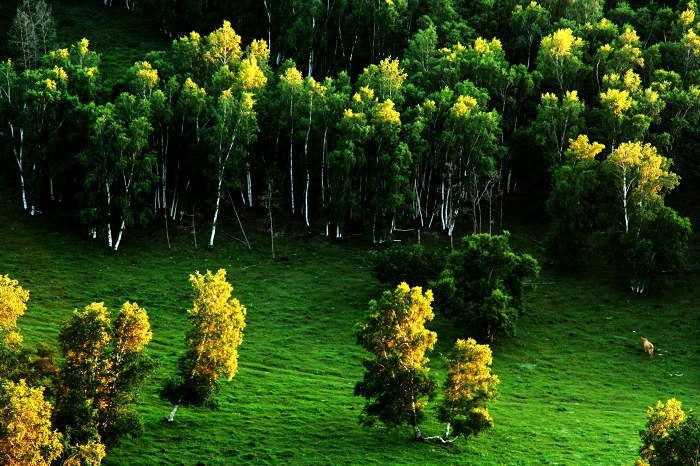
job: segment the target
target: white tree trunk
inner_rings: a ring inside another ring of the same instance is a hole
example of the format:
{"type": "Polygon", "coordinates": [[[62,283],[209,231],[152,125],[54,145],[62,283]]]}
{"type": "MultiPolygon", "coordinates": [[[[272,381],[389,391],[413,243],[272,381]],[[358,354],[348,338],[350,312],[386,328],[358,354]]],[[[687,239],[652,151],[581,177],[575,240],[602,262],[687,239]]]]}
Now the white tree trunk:
{"type": "Polygon", "coordinates": [[[107,205],[107,222],[106,220],[108,247],[111,249],[113,245],[113,242],[111,226],[111,187],[109,182],[106,183],[107,205]]]}
{"type": "Polygon", "coordinates": [[[291,122],[290,137],[289,160],[290,189],[291,202],[291,206],[292,214],[295,214],[295,201],[294,188],[293,165],[293,141],[294,127],[293,104],[293,89],[292,91],[292,95],[290,98],[290,118],[291,122]]]}
{"type": "Polygon", "coordinates": [[[176,404],[173,408],[169,415],[168,420],[168,422],[173,422],[174,418],[175,415],[179,407],[180,406],[176,404]]]}
{"type": "Polygon", "coordinates": [[[216,201],[216,205],[213,219],[212,226],[211,234],[209,244],[209,248],[213,248],[214,241],[215,237],[219,211],[220,207],[220,196],[219,194],[216,201]]]}
{"type": "Polygon", "coordinates": [[[247,186],[248,206],[252,207],[253,205],[252,179],[250,167],[250,164],[247,164],[247,186]]]}
{"type": "Polygon", "coordinates": [[[121,241],[125,227],[125,221],[123,218],[121,224],[119,231],[116,242],[115,242],[113,250],[116,252],[117,251],[121,241]]]}
{"type": "MultiPolygon", "coordinates": [[[[20,138],[20,142],[19,149],[15,146],[13,146],[13,150],[20,174],[21,191],[23,206],[24,211],[28,210],[28,204],[26,192],[26,187],[24,175],[23,170],[24,165],[23,152],[24,132],[23,127],[19,129],[20,138]]],[[[14,125],[10,122],[10,129],[13,140],[15,131],[14,125]]]]}

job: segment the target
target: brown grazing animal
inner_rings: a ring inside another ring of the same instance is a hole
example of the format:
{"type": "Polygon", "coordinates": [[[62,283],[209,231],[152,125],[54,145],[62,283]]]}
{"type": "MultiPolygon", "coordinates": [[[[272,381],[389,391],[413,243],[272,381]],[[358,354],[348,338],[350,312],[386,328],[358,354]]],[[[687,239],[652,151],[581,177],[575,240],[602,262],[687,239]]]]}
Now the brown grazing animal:
{"type": "Polygon", "coordinates": [[[645,337],[641,337],[642,342],[643,340],[644,349],[649,355],[649,357],[652,357],[654,351],[654,347],[652,343],[648,341],[645,337]]]}

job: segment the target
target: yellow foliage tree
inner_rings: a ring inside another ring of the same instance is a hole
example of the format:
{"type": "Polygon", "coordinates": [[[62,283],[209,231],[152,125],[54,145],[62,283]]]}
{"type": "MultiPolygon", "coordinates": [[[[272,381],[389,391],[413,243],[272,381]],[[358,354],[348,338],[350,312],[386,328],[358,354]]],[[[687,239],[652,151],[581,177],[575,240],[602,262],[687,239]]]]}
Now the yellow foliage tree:
{"type": "Polygon", "coordinates": [[[24,314],[27,308],[26,304],[29,299],[29,291],[25,290],[20,286],[18,281],[12,279],[6,275],[0,275],[0,339],[2,339],[4,344],[10,347],[18,347],[22,341],[22,337],[17,328],[17,318],[24,314]]]}
{"type": "Polygon", "coordinates": [[[162,397],[170,401],[175,405],[168,419],[171,423],[180,404],[199,405],[211,402],[220,377],[224,376],[230,381],[238,371],[238,348],[242,342],[245,325],[246,308],[237,299],[232,297],[233,286],[226,281],[226,270],[221,269],[215,274],[208,270],[205,275],[198,272],[189,276],[194,293],[193,308],[187,311],[191,327],[186,333],[185,338],[187,350],[180,360],[180,381],[169,381],[161,392],[162,397]]]}
{"type": "Polygon", "coordinates": [[[49,402],[44,400],[43,388],[30,388],[23,379],[17,383],[7,381],[0,385],[0,456],[2,464],[10,466],[35,466],[50,465],[52,461],[60,456],[63,450],[60,433],[51,429],[51,416],[52,406],[49,402]]]}
{"type": "Polygon", "coordinates": [[[467,340],[458,339],[448,359],[448,372],[446,382],[443,388],[444,399],[439,407],[439,419],[447,424],[443,442],[453,441],[462,434],[466,437],[477,434],[495,425],[488,411],[486,403],[496,399],[497,394],[495,388],[500,381],[496,374],[491,374],[492,354],[490,346],[477,344],[475,340],[471,338],[467,340]],[[451,426],[453,430],[454,439],[449,440],[451,426]]]}
{"type": "Polygon", "coordinates": [[[677,429],[685,418],[685,413],[681,408],[681,402],[674,398],[670,398],[665,404],[658,400],[655,407],[648,406],[647,414],[647,421],[645,426],[645,430],[640,431],[640,436],[642,440],[642,445],[640,452],[643,462],[637,464],[650,464],[647,462],[655,456],[653,445],[653,441],[662,438],[667,437],[672,430],[677,429]]]}
{"type": "Polygon", "coordinates": [[[355,395],[366,398],[362,421],[365,425],[372,425],[377,420],[390,427],[406,423],[414,428],[414,439],[424,438],[418,426],[424,416],[425,398],[432,397],[437,385],[426,366],[429,360],[425,355],[426,351],[432,349],[437,339],[436,333],[425,328],[425,323],[434,317],[431,305],[433,298],[431,290],[427,290],[424,295],[421,287],[410,288],[404,281],[393,291],[386,291],[379,302],[374,300],[370,301],[365,323],[357,326],[357,343],[375,356],[362,360],[366,370],[363,380],[356,384],[355,395]]]}
{"type": "Polygon", "coordinates": [[[136,303],[127,302],[121,308],[113,323],[109,311],[103,303],[91,303],[82,311],[76,310],[60,332],[59,341],[65,361],[64,380],[71,396],[64,397],[65,401],[60,407],[62,412],[72,413],[81,404],[86,403],[94,410],[88,425],[70,425],[72,421],[67,422],[72,429],[78,429],[86,435],[75,435],[77,443],[91,441],[91,430],[95,429],[108,444],[128,431],[133,434],[134,417],[129,408],[135,401],[138,386],[149,376],[155,364],[147,357],[145,350],[152,337],[147,312],[136,303]]]}
{"type": "Polygon", "coordinates": [[[570,28],[560,29],[549,35],[543,37],[537,57],[538,67],[542,72],[545,77],[555,82],[559,90],[559,94],[563,96],[565,92],[570,89],[578,73],[583,67],[582,57],[584,44],[582,39],[574,35],[570,28]]]}

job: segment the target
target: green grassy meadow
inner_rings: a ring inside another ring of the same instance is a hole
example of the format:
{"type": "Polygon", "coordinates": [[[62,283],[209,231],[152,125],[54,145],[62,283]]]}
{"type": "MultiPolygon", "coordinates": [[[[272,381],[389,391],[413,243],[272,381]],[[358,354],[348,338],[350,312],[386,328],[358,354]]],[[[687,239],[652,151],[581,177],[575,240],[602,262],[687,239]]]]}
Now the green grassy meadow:
{"type": "MultiPolygon", "coordinates": [[[[518,337],[495,342],[493,371],[501,378],[499,401],[491,408],[496,427],[478,437],[447,446],[410,441],[411,429],[363,428],[357,423],[363,400],[353,396],[354,385],[361,377],[361,349],[355,345],[353,326],[361,320],[368,301],[385,289],[369,275],[373,247],[353,238],[338,242],[287,227],[276,240],[277,260],[272,260],[263,220],[248,212],[243,220],[253,247],[251,252],[235,238],[241,235],[237,223],[223,224],[214,251],[203,250],[207,232],[205,219],[198,219],[199,248],[195,248],[191,228],[170,225],[172,248],[168,249],[164,229],[128,231],[119,254],[106,251],[102,243],[82,237],[76,230],[56,228],[51,216],[27,217],[4,198],[0,212],[0,274],[9,274],[32,292],[27,313],[19,321],[26,345],[32,347],[43,341],[55,346],[58,330],[74,309],[99,300],[115,311],[126,300],[136,301],[148,310],[155,337],[148,348],[161,364],[144,389],[138,409],[143,418],[145,434],[109,451],[105,465],[351,464],[402,464],[527,465],[532,464],[631,465],[637,457],[638,431],[644,426],[646,407],[675,396],[688,408],[700,407],[700,329],[695,304],[699,285],[694,274],[666,291],[637,296],[627,292],[617,272],[602,268],[579,274],[564,274],[544,268],[536,291],[528,297],[528,313],[518,321],[518,337]],[[180,408],[173,426],[162,421],[172,408],[155,394],[163,379],[174,372],[187,324],[185,311],[191,303],[190,272],[226,268],[235,294],[248,308],[246,335],[240,351],[239,374],[230,382],[222,382],[219,410],[180,408]],[[643,351],[640,336],[647,336],[656,346],[657,354],[650,360],[643,351]]],[[[431,326],[438,332],[438,346],[431,354],[432,366],[439,374],[442,368],[440,352],[446,352],[460,332],[435,319],[431,326]]],[[[511,229],[516,250],[540,254],[535,231],[514,225],[511,229]]],[[[431,421],[422,426],[425,434],[439,434],[444,427],[431,421]]]]}

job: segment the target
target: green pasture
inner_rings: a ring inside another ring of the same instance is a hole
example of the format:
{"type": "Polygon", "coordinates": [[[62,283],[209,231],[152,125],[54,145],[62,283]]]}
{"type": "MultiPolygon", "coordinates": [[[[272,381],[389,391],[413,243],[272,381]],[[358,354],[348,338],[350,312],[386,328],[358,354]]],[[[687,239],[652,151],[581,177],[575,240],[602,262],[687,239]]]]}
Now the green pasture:
{"type": "MultiPolygon", "coordinates": [[[[5,198],[0,211],[0,274],[9,274],[31,292],[28,312],[19,322],[27,347],[43,342],[56,346],[57,331],[73,310],[99,300],[115,311],[127,299],[147,308],[155,335],[149,349],[161,364],[144,389],[138,410],[143,417],[145,434],[109,451],[105,465],[360,464],[460,464],[469,465],[528,464],[631,465],[637,457],[638,432],[644,425],[646,407],[675,396],[688,408],[700,407],[700,329],[696,304],[698,281],[693,273],[668,290],[639,296],[627,292],[617,271],[597,267],[578,274],[565,274],[544,268],[536,291],[527,297],[528,312],[518,323],[518,337],[495,342],[493,371],[501,378],[499,401],[491,408],[496,426],[482,436],[448,446],[411,442],[411,429],[363,428],[357,423],[363,400],[352,396],[355,383],[360,379],[362,350],[354,344],[353,326],[362,319],[368,301],[385,289],[371,277],[369,267],[375,247],[354,238],[337,242],[293,227],[281,227],[276,242],[277,259],[272,261],[264,219],[247,212],[243,219],[253,250],[246,250],[237,223],[224,221],[213,252],[200,247],[206,242],[206,219],[196,218],[199,247],[195,249],[191,223],[170,225],[172,248],[168,249],[164,228],[127,232],[122,249],[115,254],[71,228],[57,228],[52,216],[27,217],[5,198]],[[173,426],[162,421],[172,408],[155,394],[165,377],[174,373],[187,322],[185,312],[192,300],[187,276],[195,270],[226,268],[235,294],[248,308],[246,335],[240,353],[240,373],[230,382],[222,382],[219,410],[180,408],[173,426]],[[646,336],[656,345],[657,354],[650,360],[643,351],[640,336],[646,336]]],[[[438,333],[438,347],[430,355],[435,372],[442,371],[441,356],[463,332],[437,319],[431,325],[438,333]]],[[[512,227],[514,249],[539,255],[540,248],[531,229],[512,227]]],[[[443,427],[431,421],[422,426],[427,435],[441,433],[443,427]]],[[[422,235],[440,247],[448,247],[446,239],[422,235]]]]}

